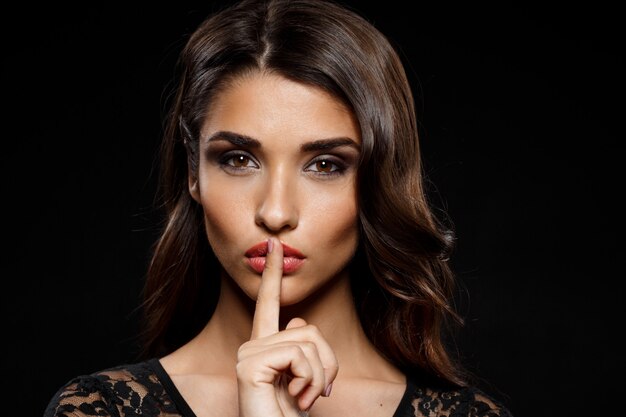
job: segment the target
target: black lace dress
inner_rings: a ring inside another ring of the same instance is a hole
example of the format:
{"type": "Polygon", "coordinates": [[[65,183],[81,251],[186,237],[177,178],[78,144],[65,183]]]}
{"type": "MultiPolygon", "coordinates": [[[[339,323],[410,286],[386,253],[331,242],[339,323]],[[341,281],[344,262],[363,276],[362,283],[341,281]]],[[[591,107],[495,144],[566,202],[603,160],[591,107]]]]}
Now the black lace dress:
{"type": "MultiPolygon", "coordinates": [[[[196,417],[158,360],[155,358],[144,362],[112,368],[89,375],[80,376],[71,380],[57,391],[44,411],[44,417],[104,416],[117,417],[196,417]]],[[[426,388],[411,378],[407,378],[407,387],[393,417],[425,416],[468,417],[511,417],[509,411],[500,403],[476,388],[464,388],[452,390],[437,390],[426,388]]]]}

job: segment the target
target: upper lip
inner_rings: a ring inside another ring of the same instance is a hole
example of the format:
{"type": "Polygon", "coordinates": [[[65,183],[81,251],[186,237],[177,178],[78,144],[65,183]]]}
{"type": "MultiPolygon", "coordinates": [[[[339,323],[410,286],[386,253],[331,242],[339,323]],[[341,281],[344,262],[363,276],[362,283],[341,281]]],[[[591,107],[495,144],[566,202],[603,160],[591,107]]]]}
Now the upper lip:
{"type": "MultiPolygon", "coordinates": [[[[246,257],[262,257],[267,255],[268,249],[267,241],[263,241],[255,245],[248,249],[245,253],[246,257]]],[[[289,246],[283,242],[281,242],[283,249],[283,257],[293,257],[302,259],[306,257],[300,252],[296,249],[289,246]]]]}

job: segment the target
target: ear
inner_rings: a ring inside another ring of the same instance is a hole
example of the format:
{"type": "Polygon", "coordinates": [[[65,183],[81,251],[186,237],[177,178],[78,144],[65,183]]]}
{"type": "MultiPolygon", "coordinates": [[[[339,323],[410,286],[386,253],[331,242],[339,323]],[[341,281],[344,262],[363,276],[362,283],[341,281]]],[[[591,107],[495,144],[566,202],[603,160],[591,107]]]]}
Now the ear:
{"type": "Polygon", "coordinates": [[[189,192],[191,196],[194,200],[200,204],[201,204],[200,194],[198,184],[198,180],[195,176],[190,173],[188,176],[188,184],[189,192]]]}

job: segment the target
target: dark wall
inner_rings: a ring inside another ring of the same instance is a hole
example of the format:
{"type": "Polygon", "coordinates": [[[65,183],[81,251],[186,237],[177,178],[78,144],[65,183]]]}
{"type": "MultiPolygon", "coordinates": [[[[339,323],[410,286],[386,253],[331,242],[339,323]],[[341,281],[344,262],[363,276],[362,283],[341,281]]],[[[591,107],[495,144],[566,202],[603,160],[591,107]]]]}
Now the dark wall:
{"type": "MultiPolygon", "coordinates": [[[[458,241],[452,262],[465,289],[458,305],[467,322],[458,342],[469,367],[484,379],[483,386],[506,403],[515,415],[598,415],[613,409],[610,405],[619,394],[617,380],[626,370],[623,352],[616,341],[624,314],[624,273],[618,265],[622,209],[621,154],[618,150],[618,121],[623,109],[623,45],[618,42],[618,12],[598,4],[557,9],[519,4],[515,6],[438,5],[391,1],[379,4],[351,1],[401,49],[418,102],[425,165],[433,204],[448,213],[456,229],[458,241]]],[[[154,157],[159,140],[165,89],[173,74],[174,59],[186,36],[215,5],[195,7],[170,3],[163,6],[117,8],[92,4],[77,9],[18,7],[4,15],[3,35],[2,93],[3,105],[2,145],[4,244],[2,268],[3,370],[8,403],[25,411],[19,415],[40,415],[57,388],[71,377],[135,360],[139,294],[150,248],[160,220],[151,203],[155,189],[154,157]]]]}

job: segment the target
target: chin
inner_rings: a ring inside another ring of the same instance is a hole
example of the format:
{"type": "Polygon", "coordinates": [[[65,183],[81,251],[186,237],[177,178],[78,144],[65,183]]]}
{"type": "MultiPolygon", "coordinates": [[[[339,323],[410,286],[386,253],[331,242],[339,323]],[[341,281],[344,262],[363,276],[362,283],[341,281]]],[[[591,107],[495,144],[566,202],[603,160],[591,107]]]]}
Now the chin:
{"type": "Polygon", "coordinates": [[[340,283],[343,274],[337,274],[327,279],[323,280],[319,280],[319,276],[315,277],[317,281],[312,281],[313,277],[299,276],[287,276],[283,278],[281,289],[280,303],[281,307],[295,306],[299,304],[307,304],[323,298],[330,292],[334,291],[335,284],[340,283]]]}
{"type": "Polygon", "coordinates": [[[296,305],[306,300],[310,299],[312,292],[305,292],[301,290],[291,291],[285,291],[281,292],[280,303],[281,307],[286,307],[296,305]]]}

